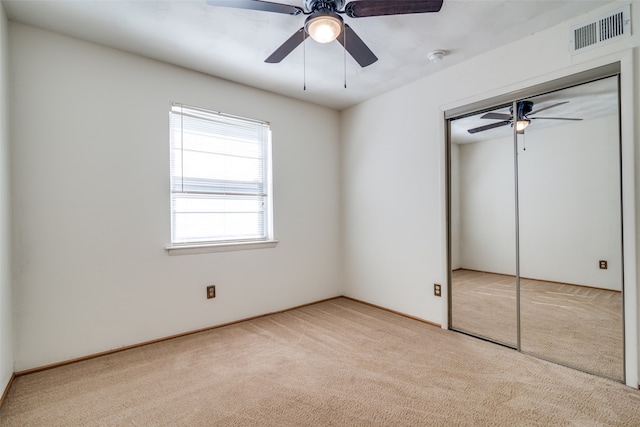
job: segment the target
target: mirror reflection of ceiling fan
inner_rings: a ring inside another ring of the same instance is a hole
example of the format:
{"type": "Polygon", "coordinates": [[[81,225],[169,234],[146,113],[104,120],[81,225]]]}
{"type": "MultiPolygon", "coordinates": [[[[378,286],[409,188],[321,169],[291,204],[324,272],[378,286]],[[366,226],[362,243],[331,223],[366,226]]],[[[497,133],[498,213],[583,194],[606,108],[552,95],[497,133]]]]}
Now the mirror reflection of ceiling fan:
{"type": "Polygon", "coordinates": [[[279,63],[309,36],[320,43],[328,43],[337,39],[362,68],[370,65],[378,60],[375,55],[340,15],[344,14],[350,18],[374,17],[379,16],[439,12],[444,0],[363,0],[351,1],[345,5],[345,0],[304,0],[304,9],[293,5],[256,0],[207,0],[208,5],[272,12],[293,15],[309,15],[306,19],[303,27],[296,32],[264,61],[268,63],[279,63]]]}
{"type": "MultiPolygon", "coordinates": [[[[530,117],[539,112],[568,103],[570,101],[559,102],[533,111],[534,102],[530,101],[519,101],[517,104],[517,118],[515,124],[517,133],[522,134],[531,122],[531,120],[541,119],[548,120],[556,120],[579,121],[583,118],[570,118],[548,117],[530,117]]],[[[480,117],[482,119],[502,120],[499,122],[490,124],[470,129],[468,129],[468,133],[472,134],[508,125],[514,126],[514,122],[513,105],[509,109],[510,114],[495,113],[490,112],[480,117]]]]}

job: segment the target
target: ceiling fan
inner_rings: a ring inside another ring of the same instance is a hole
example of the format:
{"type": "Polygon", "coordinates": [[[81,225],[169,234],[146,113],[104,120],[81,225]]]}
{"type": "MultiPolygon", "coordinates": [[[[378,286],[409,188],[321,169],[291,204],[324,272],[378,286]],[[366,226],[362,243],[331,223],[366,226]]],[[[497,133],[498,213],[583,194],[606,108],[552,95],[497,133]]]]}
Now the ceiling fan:
{"type": "MultiPolygon", "coordinates": [[[[517,101],[517,118],[515,124],[517,133],[522,134],[531,122],[531,120],[539,119],[552,120],[560,120],[579,121],[584,119],[578,118],[541,117],[530,117],[533,115],[545,110],[559,106],[567,103],[570,101],[559,102],[533,111],[534,102],[530,101],[517,101]]],[[[490,112],[480,117],[482,119],[487,119],[502,120],[498,122],[470,129],[468,129],[468,133],[472,134],[492,129],[503,126],[509,125],[514,126],[513,105],[509,109],[510,114],[496,113],[490,112]]]]}
{"type": "Polygon", "coordinates": [[[303,27],[298,30],[266,59],[266,63],[279,63],[309,36],[320,43],[327,43],[337,39],[361,67],[365,67],[379,60],[349,25],[345,23],[340,15],[344,14],[350,18],[357,18],[379,16],[439,12],[444,0],[363,0],[351,1],[345,5],[345,0],[304,0],[304,9],[296,6],[259,0],[207,0],[208,5],[272,12],[293,15],[309,15],[306,19],[303,27]]]}

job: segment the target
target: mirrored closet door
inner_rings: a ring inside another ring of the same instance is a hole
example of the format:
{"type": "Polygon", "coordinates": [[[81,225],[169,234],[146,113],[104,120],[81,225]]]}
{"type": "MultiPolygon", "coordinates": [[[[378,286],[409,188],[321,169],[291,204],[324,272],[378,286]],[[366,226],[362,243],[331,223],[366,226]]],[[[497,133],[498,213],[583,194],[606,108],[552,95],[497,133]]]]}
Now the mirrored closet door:
{"type": "MultiPolygon", "coordinates": [[[[507,128],[504,138],[486,139],[470,134],[456,135],[450,147],[451,153],[450,197],[451,203],[451,268],[452,316],[452,323],[458,330],[513,347],[517,345],[516,279],[515,274],[515,219],[514,212],[515,200],[513,143],[507,128]]],[[[464,120],[463,127],[475,128],[475,120],[464,120]]]]}
{"type": "Polygon", "coordinates": [[[512,101],[449,119],[449,198],[450,328],[517,349],[544,359],[614,379],[624,380],[621,187],[618,75],[612,76],[512,101]]]}

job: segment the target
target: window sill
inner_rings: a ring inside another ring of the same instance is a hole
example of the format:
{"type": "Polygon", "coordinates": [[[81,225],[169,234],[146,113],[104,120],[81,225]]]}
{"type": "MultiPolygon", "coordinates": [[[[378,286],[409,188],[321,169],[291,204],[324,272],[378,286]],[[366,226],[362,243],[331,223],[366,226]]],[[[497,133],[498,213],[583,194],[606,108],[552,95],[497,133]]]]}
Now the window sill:
{"type": "Polygon", "coordinates": [[[207,253],[246,250],[272,248],[277,246],[278,242],[277,240],[269,240],[267,241],[243,242],[205,244],[171,245],[165,247],[169,255],[181,255],[207,253]]]}

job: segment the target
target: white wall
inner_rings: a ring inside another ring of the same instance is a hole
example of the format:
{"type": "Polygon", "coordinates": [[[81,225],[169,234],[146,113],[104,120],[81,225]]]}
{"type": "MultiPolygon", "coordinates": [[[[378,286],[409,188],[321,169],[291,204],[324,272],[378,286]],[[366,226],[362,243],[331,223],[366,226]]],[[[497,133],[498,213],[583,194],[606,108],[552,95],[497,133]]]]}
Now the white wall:
{"type": "Polygon", "coordinates": [[[9,26],[13,96],[12,135],[15,307],[15,364],[18,371],[282,309],[342,294],[339,230],[339,115],[336,111],[275,95],[140,57],[12,22],[9,26]],[[168,110],[173,101],[272,122],[273,142],[275,233],[280,242],[277,248],[168,257],[164,247],[170,242],[168,110]],[[205,285],[217,284],[217,299],[205,299],[205,285]]]}
{"type": "Polygon", "coordinates": [[[519,151],[520,237],[521,273],[524,277],[578,284],[622,291],[622,268],[619,129],[617,115],[579,122],[571,122],[561,126],[539,129],[526,135],[527,151],[519,151]],[[599,260],[608,260],[607,270],[599,268],[599,260]]]}
{"type": "MultiPolygon", "coordinates": [[[[529,128],[525,135],[527,150],[523,150],[522,139],[519,144],[520,265],[522,277],[621,290],[622,278],[621,228],[620,219],[620,172],[618,115],[569,123],[549,128],[529,128]],[[598,263],[600,259],[608,261],[608,270],[600,269],[598,263]]],[[[459,213],[461,220],[460,245],[461,249],[460,264],[462,268],[506,274],[515,274],[515,239],[513,165],[513,139],[508,137],[475,143],[459,145],[461,193],[459,213]]]]}
{"type": "Polygon", "coordinates": [[[515,224],[515,194],[513,148],[513,141],[508,138],[504,138],[463,145],[459,145],[460,196],[459,225],[460,264],[461,268],[511,275],[515,274],[516,247],[515,224]]]}
{"type": "MultiPolygon", "coordinates": [[[[442,298],[433,296],[433,282],[446,283],[446,243],[444,146],[445,134],[443,111],[513,91],[629,57],[628,50],[633,49],[635,74],[623,74],[623,82],[633,78],[633,105],[638,108],[638,80],[640,38],[637,31],[632,37],[574,56],[569,55],[567,46],[570,26],[617,7],[613,4],[560,25],[553,27],[448,68],[344,111],[342,118],[342,146],[345,279],[347,295],[431,321],[447,325],[446,286],[442,298]]],[[[626,372],[632,377],[627,384],[637,383],[637,339],[638,324],[635,318],[632,324],[627,324],[627,338],[634,343],[630,350],[636,353],[626,372]]],[[[626,301],[637,309],[637,283],[630,281],[626,301]]],[[[632,8],[633,22],[640,22],[640,9],[635,1],[632,8]]],[[[622,133],[638,140],[637,129],[624,128],[622,133]]],[[[628,118],[623,120],[629,128],[635,126],[628,118]]],[[[634,212],[632,206],[625,212],[634,212]]]]}
{"type": "Polygon", "coordinates": [[[9,96],[8,73],[8,22],[2,4],[0,4],[0,395],[3,393],[13,373],[14,364],[13,359],[12,299],[11,272],[11,219],[9,178],[10,180],[9,161],[8,100],[9,96]]]}
{"type": "Polygon", "coordinates": [[[440,323],[442,312],[438,299],[433,298],[433,282],[442,283],[441,266],[447,261],[442,249],[440,234],[442,230],[440,197],[442,193],[440,176],[443,168],[443,140],[438,130],[442,125],[442,113],[436,110],[424,115],[429,97],[415,96],[415,83],[344,111],[342,120],[343,164],[343,213],[346,295],[435,322],[440,323]]]}
{"type": "Polygon", "coordinates": [[[450,196],[450,213],[451,217],[450,236],[450,243],[451,269],[454,270],[462,268],[461,259],[460,233],[461,221],[460,215],[461,211],[460,206],[460,161],[460,146],[457,144],[451,144],[450,149],[450,196]]]}

